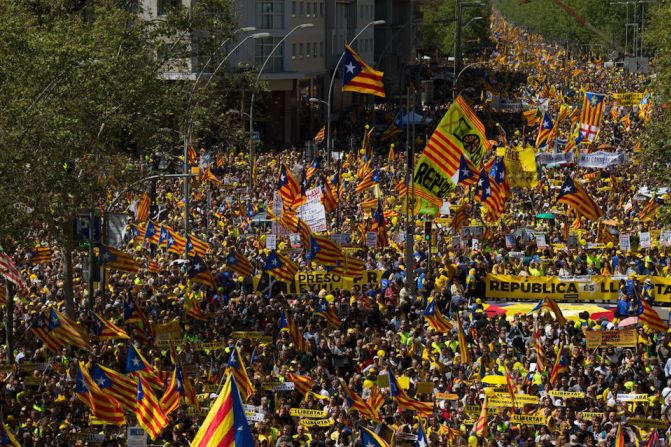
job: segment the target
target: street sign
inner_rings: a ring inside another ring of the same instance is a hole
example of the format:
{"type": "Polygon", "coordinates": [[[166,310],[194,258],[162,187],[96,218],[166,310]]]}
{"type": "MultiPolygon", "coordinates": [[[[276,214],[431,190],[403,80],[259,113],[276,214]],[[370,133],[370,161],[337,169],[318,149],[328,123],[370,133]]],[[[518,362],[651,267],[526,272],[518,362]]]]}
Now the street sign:
{"type": "MultiPolygon", "coordinates": [[[[86,214],[80,214],[75,219],[73,225],[73,234],[75,242],[87,242],[89,238],[90,215],[86,214]]],[[[101,243],[101,220],[100,216],[93,216],[93,239],[95,243],[101,243]]]]}
{"type": "Polygon", "coordinates": [[[259,142],[260,140],[260,135],[258,131],[252,131],[251,134],[251,138],[253,142],[259,142]]]}

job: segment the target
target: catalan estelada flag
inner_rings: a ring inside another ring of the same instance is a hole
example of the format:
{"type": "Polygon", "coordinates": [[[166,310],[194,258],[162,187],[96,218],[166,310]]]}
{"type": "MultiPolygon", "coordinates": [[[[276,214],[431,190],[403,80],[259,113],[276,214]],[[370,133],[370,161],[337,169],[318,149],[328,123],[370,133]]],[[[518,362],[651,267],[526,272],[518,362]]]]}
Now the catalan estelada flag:
{"type": "Polygon", "coordinates": [[[583,216],[593,221],[597,220],[604,214],[602,210],[599,206],[587,192],[581,184],[576,180],[572,179],[569,174],[566,179],[561,189],[556,203],[563,203],[574,209],[579,216],[583,216]]]}
{"type": "Polygon", "coordinates": [[[336,210],[338,204],[338,200],[335,191],[338,189],[332,185],[328,179],[322,178],[321,183],[322,191],[322,195],[321,200],[326,212],[330,213],[336,210]]]}
{"type": "Polygon", "coordinates": [[[556,382],[560,374],[568,370],[569,363],[568,359],[565,354],[563,344],[560,344],[559,349],[557,353],[553,367],[549,378],[551,386],[556,382]]]}
{"type": "Polygon", "coordinates": [[[135,413],[138,422],[146,431],[152,440],[155,440],[168,424],[168,417],[163,410],[157,398],[146,380],[142,375],[137,374],[137,399],[135,413]]]}
{"type": "Polygon", "coordinates": [[[430,327],[437,331],[442,333],[452,331],[452,325],[440,312],[435,306],[436,303],[435,300],[429,303],[424,311],[423,315],[426,319],[430,327]]]}
{"type": "Polygon", "coordinates": [[[368,429],[362,426],[360,429],[360,433],[361,437],[362,445],[366,447],[389,447],[389,444],[382,438],[371,430],[368,429]]]}
{"type": "Polygon", "coordinates": [[[78,324],[52,308],[49,310],[48,317],[48,332],[50,337],[56,339],[60,340],[65,343],[69,343],[82,349],[90,349],[88,337],[84,330],[76,325],[78,324]]]}
{"type": "Polygon", "coordinates": [[[221,391],[196,435],[191,443],[191,447],[255,447],[254,438],[248,424],[235,380],[232,375],[229,375],[221,391]]]}
{"type": "Polygon", "coordinates": [[[306,375],[301,375],[291,372],[286,375],[289,380],[295,384],[295,389],[299,391],[302,395],[306,395],[310,390],[311,392],[313,385],[314,387],[315,380],[310,377],[306,375]]]}
{"type": "Polygon", "coordinates": [[[615,437],[615,440],[614,447],[625,447],[625,443],[624,432],[623,434],[621,423],[619,423],[615,437]]]}
{"type": "Polygon", "coordinates": [[[226,258],[226,267],[242,276],[252,276],[254,272],[254,267],[249,260],[237,251],[232,249],[228,254],[226,258]]]}
{"type": "Polygon", "coordinates": [[[324,318],[328,323],[330,325],[337,329],[343,324],[333,308],[329,306],[328,302],[325,300],[321,300],[315,310],[315,314],[320,316],[324,318]]]}
{"type": "Polygon", "coordinates": [[[506,382],[506,386],[507,388],[512,401],[512,407],[515,408],[515,402],[516,386],[511,375],[509,370],[507,366],[504,365],[505,376],[506,382]]]}
{"type": "Polygon", "coordinates": [[[344,255],[340,246],[331,240],[323,236],[312,235],[310,238],[310,246],[305,256],[307,260],[313,261],[326,266],[336,266],[340,261],[344,261],[344,255]]]}
{"type": "Polygon", "coordinates": [[[471,363],[471,354],[468,348],[468,345],[466,340],[460,315],[457,313],[456,317],[457,323],[457,332],[459,352],[461,359],[460,358],[461,363],[465,365],[471,363]]]}
{"type": "Polygon", "coordinates": [[[245,402],[256,391],[247,373],[244,361],[241,356],[238,349],[234,348],[231,353],[228,363],[229,373],[233,374],[237,385],[239,383],[239,390],[242,398],[245,402]]]}
{"type": "Polygon", "coordinates": [[[549,113],[544,113],[542,122],[537,137],[535,146],[537,149],[542,148],[546,148],[551,143],[554,132],[554,124],[551,118],[549,113]]]}
{"type": "Polygon", "coordinates": [[[205,321],[208,319],[203,312],[197,299],[192,297],[185,297],[184,302],[184,308],[187,315],[191,317],[200,321],[205,321]]]}
{"type": "Polygon", "coordinates": [[[163,388],[164,382],[160,379],[156,370],[142,355],[137,349],[134,344],[130,343],[128,346],[126,362],[126,374],[139,373],[144,377],[150,380],[151,384],[156,386],[159,388],[163,388]]]}
{"type": "Polygon", "coordinates": [[[95,312],[93,312],[93,326],[94,334],[97,336],[98,340],[124,339],[128,339],[130,338],[124,330],[95,312]]]}
{"type": "Polygon", "coordinates": [[[378,200],[378,205],[376,209],[373,213],[373,219],[372,230],[377,232],[377,247],[380,248],[386,247],[389,245],[389,241],[386,226],[387,223],[382,206],[382,199],[378,200]]]}
{"type": "Polygon", "coordinates": [[[429,402],[422,402],[410,397],[400,386],[397,380],[392,374],[391,370],[387,369],[388,377],[389,375],[390,391],[391,397],[395,399],[400,407],[405,409],[412,410],[422,413],[433,413],[433,403],[429,402]]]}
{"type": "Polygon", "coordinates": [[[138,222],[144,222],[148,219],[151,205],[150,196],[145,192],[138,201],[137,204],[135,217],[138,222]]]}
{"type": "Polygon", "coordinates": [[[342,378],[339,378],[340,383],[345,395],[345,401],[349,409],[358,411],[364,419],[377,421],[382,421],[378,411],[375,410],[354,391],[347,384],[342,378]]]}
{"type": "Polygon", "coordinates": [[[308,342],[305,339],[300,329],[293,318],[289,315],[283,313],[280,319],[279,326],[280,332],[285,331],[289,332],[298,350],[302,352],[306,352],[310,351],[308,342]]]}
{"type": "Polygon", "coordinates": [[[199,283],[207,286],[212,289],[216,289],[216,285],[213,277],[208,267],[199,255],[195,255],[192,259],[188,272],[188,276],[191,281],[199,283]]]}
{"type": "Polygon", "coordinates": [[[151,221],[148,221],[146,225],[143,240],[143,245],[148,248],[151,244],[155,245],[158,244],[160,236],[160,230],[158,226],[151,221]]]}
{"type": "Polygon", "coordinates": [[[209,251],[210,247],[209,243],[205,241],[193,234],[191,234],[186,236],[186,251],[188,255],[193,256],[195,252],[195,254],[202,257],[209,251]]]}
{"type": "Polygon", "coordinates": [[[190,403],[199,408],[195,393],[188,379],[184,375],[181,367],[178,363],[174,369],[167,388],[160,401],[161,407],[166,415],[168,415],[179,407],[182,399],[189,403],[190,403]]]}
{"type": "Polygon", "coordinates": [[[583,100],[580,118],[580,130],[585,139],[591,142],[594,141],[599,132],[600,124],[605,103],[605,94],[594,93],[590,92],[585,92],[583,100]]]}
{"type": "Polygon", "coordinates": [[[119,403],[102,391],[90,376],[83,362],[79,362],[75,383],[75,391],[77,396],[84,404],[88,406],[93,416],[99,419],[115,425],[123,425],[126,423],[123,411],[119,403]]]}
{"type": "Polygon", "coordinates": [[[136,395],[136,381],[123,374],[98,364],[94,364],[90,372],[92,378],[101,390],[103,390],[116,400],[128,411],[135,411],[136,395]]]}
{"type": "Polygon", "coordinates": [[[48,330],[48,321],[49,323],[48,315],[42,314],[38,314],[36,319],[31,326],[31,330],[35,336],[39,338],[49,350],[56,352],[60,351],[60,350],[65,344],[62,340],[54,337],[51,337],[48,330]]]}
{"type": "Polygon", "coordinates": [[[382,82],[384,73],[376,70],[367,65],[355,51],[347,44],[345,46],[345,56],[342,61],[343,77],[343,85],[342,90],[366,94],[371,94],[376,96],[385,97],[384,87],[382,82]]]}
{"type": "Polygon", "coordinates": [[[372,409],[377,413],[384,403],[384,398],[379,387],[373,384],[370,391],[369,397],[367,402],[372,409]]]}
{"type": "Polygon", "coordinates": [[[0,415],[0,446],[16,447],[20,447],[20,445],[13,434],[0,415]]]}
{"type": "Polygon", "coordinates": [[[322,126],[315,136],[314,139],[314,140],[316,143],[320,143],[324,141],[325,137],[325,127],[327,126],[322,126]]]}
{"type": "Polygon", "coordinates": [[[181,255],[185,252],[186,244],[186,239],[177,233],[170,227],[166,225],[161,225],[160,234],[158,243],[158,247],[165,248],[167,252],[176,254],[181,255]]]}
{"type": "Polygon", "coordinates": [[[378,185],[380,180],[379,177],[379,172],[377,169],[370,171],[361,180],[357,185],[354,192],[358,193],[363,191],[374,186],[378,185]]]}
{"type": "Polygon", "coordinates": [[[133,257],[115,248],[102,245],[100,248],[100,264],[105,266],[106,269],[111,269],[131,273],[137,273],[139,270],[139,266],[133,257]]]}
{"type": "Polygon", "coordinates": [[[319,157],[315,157],[308,168],[307,167],[306,175],[306,179],[308,180],[315,175],[316,175],[320,168],[320,159],[319,157]]]}
{"type": "Polygon", "coordinates": [[[38,264],[51,263],[52,251],[50,247],[45,247],[39,246],[32,249],[32,255],[31,262],[34,264],[38,264]]]}
{"type": "Polygon", "coordinates": [[[637,299],[641,312],[638,317],[641,324],[647,325],[649,329],[655,332],[666,332],[668,329],[668,324],[662,320],[658,313],[654,309],[652,306],[643,299],[638,299],[638,296],[637,299]]]}
{"type": "Polygon", "coordinates": [[[277,186],[277,190],[282,200],[285,207],[294,208],[303,203],[304,199],[302,195],[300,186],[288,168],[284,165],[281,166],[277,186]]]}
{"type": "Polygon", "coordinates": [[[286,257],[278,253],[274,250],[272,250],[267,257],[263,267],[263,270],[270,274],[280,281],[287,283],[293,283],[296,274],[298,270],[298,267],[286,257]]]}
{"type": "Polygon", "coordinates": [[[487,210],[489,219],[491,221],[496,221],[503,215],[504,209],[504,198],[501,190],[501,186],[495,182],[493,180],[485,170],[482,170],[478,179],[478,182],[475,191],[475,200],[483,204],[487,210]]]}

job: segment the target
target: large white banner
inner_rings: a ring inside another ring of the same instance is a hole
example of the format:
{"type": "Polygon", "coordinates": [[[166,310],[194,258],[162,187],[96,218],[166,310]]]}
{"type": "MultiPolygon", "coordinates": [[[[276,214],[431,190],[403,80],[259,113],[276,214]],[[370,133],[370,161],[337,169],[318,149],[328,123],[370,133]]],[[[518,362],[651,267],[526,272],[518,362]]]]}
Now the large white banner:
{"type": "Polygon", "coordinates": [[[580,154],[578,163],[580,167],[595,168],[605,168],[613,166],[622,165],[626,163],[626,155],[624,152],[618,153],[614,153],[602,151],[597,151],[597,152],[586,154],[580,154]]]}
{"type": "Polygon", "coordinates": [[[536,160],[540,165],[561,164],[570,164],[574,163],[574,157],[573,152],[563,153],[564,152],[552,153],[547,152],[545,153],[540,153],[536,155],[536,160]]]}

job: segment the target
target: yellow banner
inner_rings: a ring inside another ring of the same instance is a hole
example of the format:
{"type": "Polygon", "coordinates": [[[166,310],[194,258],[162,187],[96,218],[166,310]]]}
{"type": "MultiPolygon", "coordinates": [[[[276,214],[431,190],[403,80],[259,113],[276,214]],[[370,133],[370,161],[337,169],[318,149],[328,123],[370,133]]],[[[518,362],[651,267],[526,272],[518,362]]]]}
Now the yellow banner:
{"type": "Polygon", "coordinates": [[[256,340],[262,343],[273,343],[273,337],[265,335],[263,332],[251,331],[236,331],[231,333],[231,338],[242,339],[247,339],[256,340]]]}
{"type": "MultiPolygon", "coordinates": [[[[607,276],[591,276],[568,278],[561,278],[554,276],[534,276],[526,277],[520,276],[487,274],[485,295],[489,299],[505,299],[538,300],[548,297],[557,300],[581,301],[602,300],[617,302],[620,278],[615,278],[607,276]]],[[[646,277],[639,277],[640,282],[649,278],[654,288],[656,302],[667,303],[671,302],[671,278],[665,277],[650,276],[646,277]]]]}
{"type": "MultiPolygon", "coordinates": [[[[474,414],[479,414],[481,411],[481,407],[478,405],[465,405],[464,407],[464,411],[465,413],[474,414]]],[[[493,407],[489,406],[488,409],[488,414],[491,415],[498,414],[498,408],[493,407]]]]}
{"type": "Polygon", "coordinates": [[[513,423],[528,425],[546,425],[546,420],[544,416],[537,415],[517,414],[512,414],[510,417],[510,422],[513,423]]]}
{"type": "Polygon", "coordinates": [[[661,429],[665,430],[669,427],[670,423],[668,421],[655,419],[637,418],[629,418],[626,423],[633,425],[641,427],[661,429]]]}
{"type": "Polygon", "coordinates": [[[645,96],[644,92],[638,93],[640,92],[624,92],[622,93],[612,93],[612,96],[619,106],[631,106],[638,105],[642,101],[645,96]]]}
{"type": "MultiPolygon", "coordinates": [[[[539,397],[531,395],[523,394],[515,394],[515,404],[539,404],[539,397]]],[[[495,392],[496,399],[500,400],[504,400],[512,404],[512,399],[509,393],[495,392]]]]}
{"type": "Polygon", "coordinates": [[[435,395],[435,399],[438,400],[447,400],[451,401],[458,400],[459,396],[457,394],[451,393],[436,393],[435,395]]]}
{"type": "Polygon", "coordinates": [[[602,418],[604,414],[603,412],[580,412],[577,414],[581,416],[583,420],[587,421],[591,421],[596,418],[602,418]]]}
{"type": "Polygon", "coordinates": [[[355,294],[359,294],[363,292],[371,286],[379,286],[382,278],[383,271],[371,270],[365,272],[361,278],[355,278],[347,277],[322,271],[308,272],[300,272],[295,275],[295,285],[297,293],[305,293],[311,291],[318,292],[322,289],[329,291],[333,291],[337,289],[343,290],[347,290],[355,294]]]}
{"type": "Polygon", "coordinates": [[[564,391],[558,390],[552,390],[548,392],[548,395],[552,397],[567,398],[584,398],[586,393],[582,392],[564,391]]]}
{"type": "Polygon", "coordinates": [[[584,331],[587,349],[593,349],[604,346],[625,347],[637,347],[637,333],[635,328],[627,328],[620,330],[586,331],[584,331]]]}
{"type": "Polygon", "coordinates": [[[649,402],[649,395],[644,393],[634,394],[636,393],[630,393],[626,394],[617,394],[617,400],[621,402],[649,402]]]}
{"type": "Polygon", "coordinates": [[[329,414],[325,411],[312,409],[298,408],[290,408],[290,416],[310,418],[324,418],[329,414]]]}
{"type": "Polygon", "coordinates": [[[505,170],[505,177],[511,187],[530,188],[534,187],[538,184],[536,160],[534,149],[530,146],[523,148],[519,147],[515,148],[509,148],[506,152],[504,160],[505,170]]]}
{"type": "Polygon", "coordinates": [[[182,331],[177,318],[167,323],[159,324],[154,324],[153,327],[155,334],[155,343],[157,346],[161,343],[165,343],[166,341],[181,340],[182,331]]]}
{"type": "Polygon", "coordinates": [[[300,424],[305,426],[308,427],[316,426],[321,427],[326,427],[330,426],[334,424],[334,421],[331,419],[300,419],[300,424]]]}

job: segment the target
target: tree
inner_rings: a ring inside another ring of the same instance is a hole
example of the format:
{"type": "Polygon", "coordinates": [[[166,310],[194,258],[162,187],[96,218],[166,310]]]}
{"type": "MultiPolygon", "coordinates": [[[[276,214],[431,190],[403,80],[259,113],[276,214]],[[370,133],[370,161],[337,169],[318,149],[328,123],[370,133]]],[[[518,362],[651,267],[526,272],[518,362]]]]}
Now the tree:
{"type": "Polygon", "coordinates": [[[104,205],[109,190],[141,174],[131,160],[156,138],[159,128],[174,124],[178,127],[190,92],[191,82],[165,82],[159,75],[167,67],[178,71],[199,55],[210,54],[233,29],[230,0],[200,0],[192,9],[175,8],[160,20],[146,21],[132,7],[133,1],[101,0],[85,2],[74,0],[37,0],[30,2],[0,2],[0,59],[0,100],[4,109],[0,118],[0,206],[13,212],[0,226],[0,242],[4,246],[23,241],[30,221],[43,222],[50,234],[62,246],[66,305],[68,313],[73,314],[71,254],[73,248],[72,223],[80,208],[91,209],[104,205]]]}

